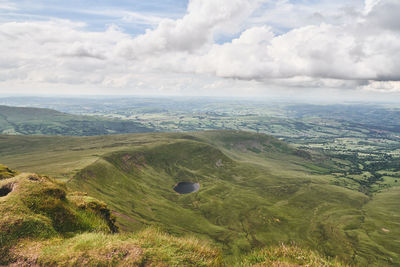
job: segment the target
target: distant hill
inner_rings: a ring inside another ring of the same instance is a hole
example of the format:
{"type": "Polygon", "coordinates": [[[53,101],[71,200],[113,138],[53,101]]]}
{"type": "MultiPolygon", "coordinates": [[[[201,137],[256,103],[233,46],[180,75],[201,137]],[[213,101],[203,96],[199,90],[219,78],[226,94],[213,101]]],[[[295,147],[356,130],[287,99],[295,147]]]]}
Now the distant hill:
{"type": "Polygon", "coordinates": [[[90,116],[73,115],[56,111],[51,109],[37,108],[20,107],[0,106],[0,134],[19,135],[59,135],[82,136],[105,135],[123,133],[136,133],[151,132],[154,131],[138,122],[90,116]]]}

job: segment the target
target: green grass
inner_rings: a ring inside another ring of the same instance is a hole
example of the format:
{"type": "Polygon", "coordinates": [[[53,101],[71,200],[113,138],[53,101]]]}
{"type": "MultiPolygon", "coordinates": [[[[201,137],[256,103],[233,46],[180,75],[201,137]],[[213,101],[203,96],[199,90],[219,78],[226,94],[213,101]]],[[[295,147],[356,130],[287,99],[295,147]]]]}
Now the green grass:
{"type": "Polygon", "coordinates": [[[371,242],[362,243],[361,250],[367,250],[374,246],[374,244],[379,244],[379,246],[375,248],[377,252],[375,257],[380,257],[383,253],[391,255],[390,257],[384,259],[389,263],[400,265],[399,257],[400,253],[399,243],[400,245],[400,224],[398,208],[398,204],[400,200],[400,187],[395,187],[388,189],[381,193],[375,195],[373,199],[368,204],[363,207],[363,212],[367,215],[362,226],[366,233],[371,238],[371,242]]]}
{"type": "MultiPolygon", "coordinates": [[[[0,186],[12,184],[12,190],[0,199],[2,219],[0,226],[2,232],[0,239],[1,264],[12,264],[16,266],[26,266],[30,265],[41,266],[225,266],[231,264],[224,261],[223,256],[219,247],[204,239],[198,239],[191,234],[177,237],[165,233],[156,228],[149,228],[133,233],[111,233],[116,229],[109,226],[115,222],[110,217],[110,213],[105,204],[89,196],[85,193],[69,191],[61,184],[47,177],[24,173],[12,178],[4,179],[0,186]]],[[[240,266],[257,266],[267,264],[273,266],[292,266],[292,264],[308,264],[308,266],[345,266],[343,265],[320,265],[330,262],[314,252],[298,247],[281,247],[264,249],[242,257],[235,265],[240,266]]]]}
{"type": "Polygon", "coordinates": [[[146,127],[138,122],[114,119],[110,119],[102,117],[85,116],[68,114],[49,109],[5,106],[0,105],[0,134],[30,135],[69,135],[86,136],[106,134],[127,133],[150,132],[155,130],[146,127]]]}
{"type": "Polygon", "coordinates": [[[8,188],[8,191],[1,190],[0,203],[0,260],[0,264],[5,264],[9,260],[8,256],[8,249],[17,243],[20,239],[29,238],[41,239],[55,237],[70,236],[77,232],[88,231],[93,231],[110,232],[116,228],[109,227],[114,223],[110,217],[104,216],[100,209],[78,206],[72,201],[68,200],[67,190],[65,186],[48,177],[27,173],[23,173],[11,178],[0,180],[0,189],[8,188]]]}
{"type": "MultiPolygon", "coordinates": [[[[369,234],[370,229],[366,227],[366,222],[377,223],[380,217],[367,210],[369,203],[376,203],[371,210],[376,211],[386,205],[384,201],[373,202],[391,191],[385,191],[369,196],[340,184],[334,185],[339,178],[329,173],[341,171],[328,157],[318,153],[308,154],[269,136],[232,131],[214,131],[210,132],[177,134],[145,134],[87,137],[46,137],[0,136],[0,156],[4,162],[13,168],[24,171],[31,167],[33,171],[67,180],[68,187],[74,190],[85,191],[90,195],[107,203],[117,217],[117,223],[122,231],[139,231],[152,225],[174,235],[183,236],[190,234],[202,239],[207,239],[221,247],[224,259],[228,265],[238,261],[252,251],[281,244],[295,242],[300,248],[307,248],[326,257],[337,258],[350,264],[378,266],[395,265],[399,263],[399,242],[388,243],[383,239],[369,234]],[[187,195],[179,195],[171,189],[176,183],[187,180],[201,183],[199,192],[187,195]]],[[[394,222],[400,213],[392,208],[386,215],[388,220],[394,222]]]]}
{"type": "Polygon", "coordinates": [[[256,251],[245,256],[241,262],[236,264],[236,266],[242,266],[240,267],[251,266],[281,266],[294,267],[299,266],[322,267],[342,267],[349,266],[335,259],[328,259],[313,251],[302,248],[295,245],[289,245],[281,244],[280,246],[272,247],[256,251]]]}
{"type": "Polygon", "coordinates": [[[0,180],[3,179],[9,178],[14,176],[18,173],[16,171],[12,170],[5,166],[1,164],[0,165],[0,180]]]}
{"type": "Polygon", "coordinates": [[[153,228],[149,228],[134,234],[121,234],[87,233],[79,234],[71,238],[63,239],[52,239],[45,241],[23,241],[18,248],[13,249],[13,254],[19,264],[35,261],[41,266],[222,266],[222,259],[220,250],[209,243],[192,237],[177,238],[161,232],[153,228]],[[25,251],[31,249],[30,254],[26,255],[25,251]]]}
{"type": "Polygon", "coordinates": [[[10,177],[0,181],[0,189],[9,188],[6,193],[1,190],[0,201],[0,264],[13,264],[17,266],[35,265],[44,266],[144,266],[180,266],[185,265],[208,266],[218,266],[222,264],[221,251],[206,241],[201,241],[193,237],[177,238],[151,228],[135,233],[128,233],[114,234],[118,229],[115,225],[115,219],[104,202],[99,201],[81,192],[70,192],[65,185],[45,176],[27,173],[23,173],[14,177],[10,177]]]}

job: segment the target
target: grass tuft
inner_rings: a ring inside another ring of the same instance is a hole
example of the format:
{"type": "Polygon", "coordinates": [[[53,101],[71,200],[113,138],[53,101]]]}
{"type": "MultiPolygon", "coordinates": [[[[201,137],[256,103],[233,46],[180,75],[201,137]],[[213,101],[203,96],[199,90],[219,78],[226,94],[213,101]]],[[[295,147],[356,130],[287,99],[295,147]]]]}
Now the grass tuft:
{"type": "Polygon", "coordinates": [[[112,220],[106,221],[104,214],[111,214],[103,202],[96,203],[95,199],[90,199],[91,207],[102,207],[98,211],[87,206],[79,206],[68,198],[68,191],[65,186],[48,177],[34,174],[24,173],[11,178],[0,180],[0,188],[10,185],[10,192],[0,198],[0,264],[6,264],[13,260],[8,255],[8,250],[21,240],[28,238],[41,240],[56,237],[65,237],[72,236],[78,233],[89,231],[110,233],[114,231],[115,226],[112,220]]]}
{"type": "Polygon", "coordinates": [[[325,258],[314,251],[308,250],[295,245],[288,245],[282,244],[279,246],[271,247],[264,249],[256,251],[246,256],[240,264],[236,266],[282,266],[293,267],[297,266],[318,267],[343,267],[348,266],[339,261],[335,259],[329,259],[325,258]]]}
{"type": "Polygon", "coordinates": [[[71,238],[55,238],[44,242],[40,241],[24,240],[20,245],[13,248],[12,251],[16,263],[22,265],[35,262],[41,266],[151,266],[221,266],[222,264],[220,251],[209,244],[194,238],[178,238],[162,233],[158,229],[150,228],[134,234],[130,233],[111,234],[101,233],[85,233],[79,234],[71,238]],[[24,252],[30,248],[35,248],[35,250],[30,250],[29,256],[24,252]]]}
{"type": "Polygon", "coordinates": [[[6,166],[5,166],[1,164],[0,165],[0,180],[3,179],[5,179],[13,177],[19,173],[17,172],[13,170],[12,170],[6,166]]]}

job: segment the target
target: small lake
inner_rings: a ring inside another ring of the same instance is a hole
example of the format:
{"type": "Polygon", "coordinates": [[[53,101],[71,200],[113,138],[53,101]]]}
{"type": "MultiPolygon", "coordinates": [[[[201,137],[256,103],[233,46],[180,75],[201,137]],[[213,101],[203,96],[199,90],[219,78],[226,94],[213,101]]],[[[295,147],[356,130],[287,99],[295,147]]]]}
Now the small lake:
{"type": "Polygon", "coordinates": [[[177,184],[176,184],[173,189],[178,193],[181,194],[186,194],[196,192],[200,189],[200,185],[199,183],[185,182],[181,182],[177,184]]]}

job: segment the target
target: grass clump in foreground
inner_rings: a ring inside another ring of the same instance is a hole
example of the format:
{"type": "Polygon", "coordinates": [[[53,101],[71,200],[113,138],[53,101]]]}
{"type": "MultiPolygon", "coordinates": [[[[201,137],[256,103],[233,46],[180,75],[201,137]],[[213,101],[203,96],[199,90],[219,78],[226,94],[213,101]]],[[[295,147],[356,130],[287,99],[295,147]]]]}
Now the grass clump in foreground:
{"type": "Polygon", "coordinates": [[[16,171],[12,170],[6,166],[5,166],[1,164],[0,165],[0,180],[3,179],[5,179],[13,177],[18,174],[16,171]]]}
{"type": "Polygon", "coordinates": [[[83,233],[67,239],[56,238],[45,241],[37,241],[25,240],[11,250],[13,254],[18,260],[14,263],[18,265],[35,264],[39,266],[236,266],[240,267],[255,266],[264,266],[295,267],[299,266],[318,267],[344,267],[348,266],[336,260],[325,259],[316,252],[293,245],[284,245],[266,248],[252,253],[244,257],[238,262],[229,264],[223,261],[222,255],[219,249],[204,241],[191,237],[175,237],[161,232],[155,228],[148,228],[136,233],[119,233],[115,234],[95,233],[83,233]]]}
{"type": "Polygon", "coordinates": [[[185,266],[189,265],[204,266],[221,266],[221,255],[220,250],[211,246],[207,243],[191,237],[183,238],[174,237],[151,228],[137,233],[117,233],[118,229],[115,224],[115,219],[105,203],[88,196],[81,192],[71,192],[62,184],[46,176],[24,173],[0,181],[0,265],[31,266],[158,266],[185,266]]]}
{"type": "Polygon", "coordinates": [[[222,260],[220,251],[206,242],[190,237],[180,238],[171,236],[161,232],[154,228],[149,228],[137,233],[122,233],[116,234],[94,233],[83,233],[67,239],[53,239],[45,242],[31,241],[26,241],[13,249],[13,254],[20,260],[16,263],[23,264],[30,264],[34,263],[40,266],[83,266],[87,265],[92,266],[222,266],[222,260]],[[27,256],[24,252],[36,247],[36,251],[27,256]]]}
{"type": "Polygon", "coordinates": [[[315,252],[310,250],[301,248],[295,245],[289,245],[281,244],[280,246],[272,247],[256,251],[246,256],[240,264],[237,264],[237,266],[259,266],[294,267],[300,266],[317,267],[343,267],[348,266],[334,259],[327,259],[315,252]]]}
{"type": "MultiPolygon", "coordinates": [[[[8,264],[13,261],[13,257],[9,253],[10,249],[24,239],[33,239],[42,240],[53,238],[69,237],[85,231],[110,233],[115,231],[116,227],[111,216],[107,216],[99,207],[103,207],[103,203],[98,201],[98,204],[85,207],[74,204],[74,199],[70,199],[69,193],[65,186],[48,177],[34,174],[24,173],[11,178],[0,180],[0,264],[8,264]]],[[[82,197],[81,202],[86,201],[82,197]]]]}

